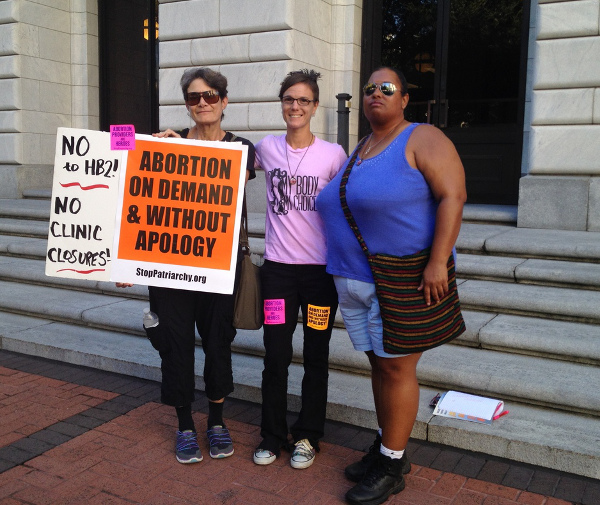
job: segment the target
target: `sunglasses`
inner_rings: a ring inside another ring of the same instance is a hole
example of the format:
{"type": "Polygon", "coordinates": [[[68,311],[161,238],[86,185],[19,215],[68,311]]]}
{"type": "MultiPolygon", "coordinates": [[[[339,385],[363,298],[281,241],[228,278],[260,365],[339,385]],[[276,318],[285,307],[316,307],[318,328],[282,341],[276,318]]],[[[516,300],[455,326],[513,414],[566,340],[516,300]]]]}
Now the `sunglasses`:
{"type": "Polygon", "coordinates": [[[185,98],[185,102],[187,105],[194,106],[198,104],[202,97],[207,104],[216,104],[219,100],[219,92],[210,90],[211,91],[198,92],[194,92],[186,93],[185,98]]]}
{"type": "Polygon", "coordinates": [[[284,96],[281,101],[284,105],[288,106],[292,106],[295,101],[297,101],[299,106],[307,106],[312,102],[316,102],[316,100],[311,100],[307,98],[303,97],[299,98],[294,98],[290,96],[284,96]]]}
{"type": "MultiPolygon", "coordinates": [[[[378,88],[385,96],[391,96],[399,89],[393,83],[389,82],[384,82],[380,84],[372,83],[368,83],[363,87],[363,91],[366,96],[371,96],[378,88]]],[[[400,91],[402,95],[405,92],[400,91]]]]}

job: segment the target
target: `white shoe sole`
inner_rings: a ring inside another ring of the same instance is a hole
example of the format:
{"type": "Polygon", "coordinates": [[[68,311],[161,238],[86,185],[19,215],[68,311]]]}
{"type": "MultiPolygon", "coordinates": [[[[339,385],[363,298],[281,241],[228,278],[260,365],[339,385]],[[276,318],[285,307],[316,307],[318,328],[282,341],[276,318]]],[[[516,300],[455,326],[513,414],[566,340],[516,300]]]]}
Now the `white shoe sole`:
{"type": "Polygon", "coordinates": [[[257,457],[254,453],[253,459],[254,463],[258,465],[268,465],[272,463],[276,460],[276,456],[275,455],[268,457],[257,457]]]}

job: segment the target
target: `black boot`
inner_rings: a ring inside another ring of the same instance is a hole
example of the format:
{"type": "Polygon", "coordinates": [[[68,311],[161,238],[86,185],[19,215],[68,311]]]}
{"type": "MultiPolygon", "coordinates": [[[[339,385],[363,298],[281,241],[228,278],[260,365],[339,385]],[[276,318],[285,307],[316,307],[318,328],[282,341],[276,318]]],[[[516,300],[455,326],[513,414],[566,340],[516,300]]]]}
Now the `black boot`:
{"type": "MultiPolygon", "coordinates": [[[[350,480],[354,482],[359,482],[362,480],[371,464],[377,459],[380,452],[380,448],[382,440],[380,434],[377,433],[374,443],[370,447],[368,452],[358,461],[349,465],[345,469],[345,476],[350,480]]],[[[411,465],[405,452],[401,459],[402,463],[402,474],[408,474],[411,470],[411,465]]]]}
{"type": "Polygon", "coordinates": [[[402,491],[405,487],[405,483],[402,471],[402,459],[392,459],[380,453],[377,459],[373,462],[367,471],[363,480],[348,491],[345,496],[348,503],[355,505],[378,505],[386,501],[391,494],[396,494],[402,491]]]}

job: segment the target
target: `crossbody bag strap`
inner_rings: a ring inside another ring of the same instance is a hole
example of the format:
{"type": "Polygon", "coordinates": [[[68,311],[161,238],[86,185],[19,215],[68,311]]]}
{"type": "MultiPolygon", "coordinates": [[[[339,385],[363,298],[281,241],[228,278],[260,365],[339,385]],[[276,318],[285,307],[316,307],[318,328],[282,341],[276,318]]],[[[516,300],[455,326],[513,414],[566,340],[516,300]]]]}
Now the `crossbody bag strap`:
{"type": "Polygon", "coordinates": [[[370,253],[356,223],[347,203],[346,196],[346,187],[352,168],[356,161],[358,154],[364,143],[367,137],[364,137],[360,142],[353,153],[342,176],[339,189],[339,195],[342,208],[345,217],[350,227],[354,233],[364,253],[368,257],[370,253]]]}
{"type": "MultiPolygon", "coordinates": [[[[239,242],[244,254],[250,254],[249,242],[248,221],[245,188],[244,190],[243,201],[241,219],[240,234],[240,238],[239,242]]],[[[230,132],[231,136],[229,142],[236,142],[238,138],[235,134],[230,132]]]]}

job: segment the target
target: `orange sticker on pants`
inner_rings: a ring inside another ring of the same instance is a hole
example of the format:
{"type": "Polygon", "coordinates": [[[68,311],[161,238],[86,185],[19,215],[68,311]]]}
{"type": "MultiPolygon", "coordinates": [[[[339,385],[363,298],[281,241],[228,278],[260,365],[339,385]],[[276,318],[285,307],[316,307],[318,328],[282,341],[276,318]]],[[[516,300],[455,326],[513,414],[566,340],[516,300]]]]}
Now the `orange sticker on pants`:
{"type": "Polygon", "coordinates": [[[331,308],[329,307],[321,307],[308,304],[307,326],[317,330],[327,330],[328,324],[331,308]]]}

